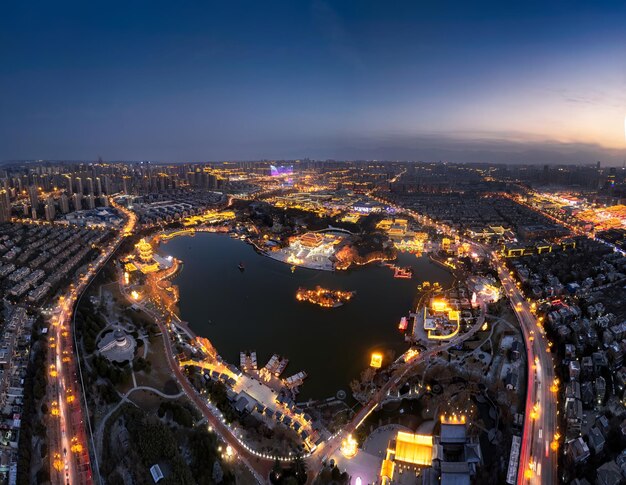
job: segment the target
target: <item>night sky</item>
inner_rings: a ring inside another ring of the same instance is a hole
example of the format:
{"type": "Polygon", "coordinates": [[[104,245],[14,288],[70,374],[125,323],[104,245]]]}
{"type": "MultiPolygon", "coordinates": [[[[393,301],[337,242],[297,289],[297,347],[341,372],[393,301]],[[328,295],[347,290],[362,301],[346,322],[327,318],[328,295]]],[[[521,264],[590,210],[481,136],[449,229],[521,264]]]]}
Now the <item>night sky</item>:
{"type": "Polygon", "coordinates": [[[195,161],[277,158],[396,159],[466,162],[590,163],[597,160],[621,165],[626,156],[626,2],[442,1],[235,1],[171,1],[80,2],[12,0],[0,5],[0,159],[75,159],[195,161]]]}

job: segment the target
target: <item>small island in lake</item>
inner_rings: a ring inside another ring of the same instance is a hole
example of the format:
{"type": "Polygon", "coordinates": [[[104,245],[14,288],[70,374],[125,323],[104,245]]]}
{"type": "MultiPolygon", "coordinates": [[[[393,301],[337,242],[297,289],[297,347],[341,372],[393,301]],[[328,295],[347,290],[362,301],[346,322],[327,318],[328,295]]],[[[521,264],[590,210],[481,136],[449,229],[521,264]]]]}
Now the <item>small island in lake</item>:
{"type": "Polygon", "coordinates": [[[296,298],[299,301],[306,301],[323,307],[332,308],[339,307],[356,295],[356,291],[348,291],[334,290],[326,289],[318,286],[313,289],[308,289],[300,287],[297,291],[296,298]]]}

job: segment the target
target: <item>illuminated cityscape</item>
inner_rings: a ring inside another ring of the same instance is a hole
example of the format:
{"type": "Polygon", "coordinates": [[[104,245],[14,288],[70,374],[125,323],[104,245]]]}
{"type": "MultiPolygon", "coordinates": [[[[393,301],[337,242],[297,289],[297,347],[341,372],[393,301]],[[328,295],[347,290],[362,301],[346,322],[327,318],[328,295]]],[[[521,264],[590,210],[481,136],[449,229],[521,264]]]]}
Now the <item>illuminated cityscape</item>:
{"type": "Polygon", "coordinates": [[[34,437],[43,426],[49,462],[39,462],[39,477],[86,484],[109,479],[123,466],[125,473],[183,474],[171,468],[180,455],[142,455],[143,428],[178,447],[168,425],[211,444],[214,461],[226,480],[280,483],[279,474],[320,483],[361,479],[361,483],[548,483],[585,478],[588,463],[598,463],[598,477],[618,473],[622,455],[614,436],[618,417],[626,412],[622,394],[624,321],[623,290],[626,259],[619,240],[611,239],[604,214],[619,220],[619,196],[611,206],[602,195],[624,186],[624,177],[591,193],[571,188],[556,192],[529,179],[495,176],[499,167],[447,164],[434,192],[413,190],[410,182],[419,172],[439,171],[439,164],[385,162],[386,178],[380,178],[381,162],[319,162],[292,160],[292,184],[276,187],[268,162],[185,164],[24,162],[5,165],[3,182],[7,216],[2,226],[2,285],[7,316],[2,351],[5,367],[2,392],[10,441],[1,449],[8,462],[7,481],[23,465],[24,436],[34,437]],[[246,293],[243,284],[268,301],[263,309],[251,301],[237,327],[251,336],[235,338],[221,319],[246,293]],[[292,324],[292,331],[272,334],[270,328],[283,319],[316,323],[318,329],[332,316],[340,325],[316,334],[314,328],[292,324]],[[120,432],[139,461],[109,468],[120,432]],[[470,170],[483,180],[469,195],[459,173],[470,170]],[[341,347],[362,340],[366,344],[329,359],[330,339],[341,347]],[[403,306],[387,308],[381,286],[402,295],[403,306]],[[65,203],[95,194],[103,184],[92,210],[65,203]],[[190,288],[198,288],[210,306],[189,307],[190,288]],[[364,188],[345,189],[344,172],[356,173],[364,188]],[[383,321],[370,321],[374,307],[387,309],[383,321]],[[198,247],[204,256],[190,256],[186,240],[198,247]],[[338,378],[330,380],[322,361],[328,360],[338,378]],[[327,275],[323,284],[304,283],[317,275],[327,275]],[[358,319],[341,315],[347,302],[358,319]],[[254,335],[258,325],[270,333],[268,339],[254,335]],[[239,345],[236,355],[225,342],[239,345]]]}
{"type": "Polygon", "coordinates": [[[0,144],[0,484],[127,485],[135,484],[412,485],[617,485],[626,483],[626,152],[622,58],[626,5],[585,2],[562,4],[362,2],[313,2],[139,4],[96,6],[12,4],[3,11],[0,144]]]}

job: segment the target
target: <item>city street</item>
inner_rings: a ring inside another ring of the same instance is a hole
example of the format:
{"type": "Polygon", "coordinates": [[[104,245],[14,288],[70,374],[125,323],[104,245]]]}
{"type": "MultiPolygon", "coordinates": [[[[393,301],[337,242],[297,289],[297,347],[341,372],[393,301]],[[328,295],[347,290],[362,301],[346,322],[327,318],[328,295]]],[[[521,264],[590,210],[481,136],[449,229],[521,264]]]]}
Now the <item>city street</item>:
{"type": "MultiPolygon", "coordinates": [[[[530,305],[524,298],[516,283],[496,253],[485,246],[467,239],[476,253],[489,258],[496,267],[504,291],[520,324],[524,338],[528,362],[528,375],[526,408],[518,468],[517,481],[518,485],[529,484],[547,484],[558,483],[557,474],[557,452],[551,446],[558,444],[557,401],[557,390],[555,381],[554,364],[543,329],[531,311],[530,305]]],[[[428,218],[409,210],[407,212],[422,224],[433,226],[450,235],[450,229],[442,224],[436,224],[428,218]]],[[[402,207],[394,206],[399,211],[402,207]]]]}
{"type": "Polygon", "coordinates": [[[76,339],[74,333],[75,306],[93,279],[107,263],[126,236],[132,233],[136,223],[136,216],[122,207],[116,206],[127,218],[125,226],[115,239],[103,249],[97,259],[89,264],[86,273],[80,276],[76,284],[71,284],[65,295],[60,297],[51,320],[48,359],[49,379],[48,394],[51,405],[51,415],[58,418],[50,431],[51,440],[50,447],[50,467],[53,483],[76,484],[90,484],[95,481],[90,460],[87,433],[89,429],[87,412],[81,405],[86,402],[82,385],[79,381],[80,366],[76,339]]]}
{"type": "Polygon", "coordinates": [[[530,304],[526,301],[506,268],[494,255],[499,277],[521,326],[525,341],[528,361],[528,376],[526,409],[517,480],[517,484],[548,484],[557,483],[557,453],[552,450],[551,445],[557,432],[557,398],[553,360],[542,328],[531,311],[530,304]]]}

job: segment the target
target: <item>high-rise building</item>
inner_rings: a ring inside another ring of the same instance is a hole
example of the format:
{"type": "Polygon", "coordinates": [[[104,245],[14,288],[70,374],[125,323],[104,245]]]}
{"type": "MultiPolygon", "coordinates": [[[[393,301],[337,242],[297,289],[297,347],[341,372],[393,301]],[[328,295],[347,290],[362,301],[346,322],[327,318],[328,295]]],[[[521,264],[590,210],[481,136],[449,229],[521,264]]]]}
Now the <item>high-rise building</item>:
{"type": "Polygon", "coordinates": [[[51,195],[48,199],[44,209],[46,221],[53,221],[55,217],[55,210],[54,201],[51,195]]]}
{"type": "Polygon", "coordinates": [[[82,210],[82,194],[78,193],[75,193],[72,198],[73,198],[73,202],[74,208],[77,212],[78,211],[82,210]]]}
{"type": "Polygon", "coordinates": [[[7,182],[6,184],[5,182],[5,187],[2,196],[6,200],[6,204],[10,206],[11,202],[11,198],[15,196],[14,191],[15,190],[9,189],[7,182]]]}
{"type": "Polygon", "coordinates": [[[69,201],[68,196],[64,193],[62,193],[60,199],[60,208],[62,213],[65,214],[69,213],[69,201]]]}
{"type": "Polygon", "coordinates": [[[31,208],[36,211],[37,208],[39,203],[38,196],[38,190],[36,186],[35,185],[31,185],[28,190],[31,208]]]}
{"type": "Polygon", "coordinates": [[[87,180],[87,193],[93,195],[94,193],[94,188],[93,179],[90,177],[88,177],[87,180]]]}
{"type": "Polygon", "coordinates": [[[7,190],[2,190],[0,193],[0,223],[9,222],[11,218],[11,208],[10,201],[7,190]]]}
{"type": "Polygon", "coordinates": [[[76,179],[76,193],[83,195],[83,189],[82,178],[78,177],[76,179]]]}
{"type": "Polygon", "coordinates": [[[90,209],[94,209],[95,207],[95,196],[92,194],[88,194],[86,197],[87,204],[87,208],[90,209]]]}
{"type": "Polygon", "coordinates": [[[105,174],[104,179],[104,191],[107,195],[111,195],[112,191],[111,186],[111,180],[109,176],[105,174]]]}
{"type": "Polygon", "coordinates": [[[69,175],[65,175],[66,181],[66,186],[67,192],[71,194],[73,191],[73,179],[71,174],[69,175]]]}
{"type": "Polygon", "coordinates": [[[100,196],[102,193],[102,188],[100,176],[95,179],[96,184],[95,185],[95,195],[100,196]]]}

